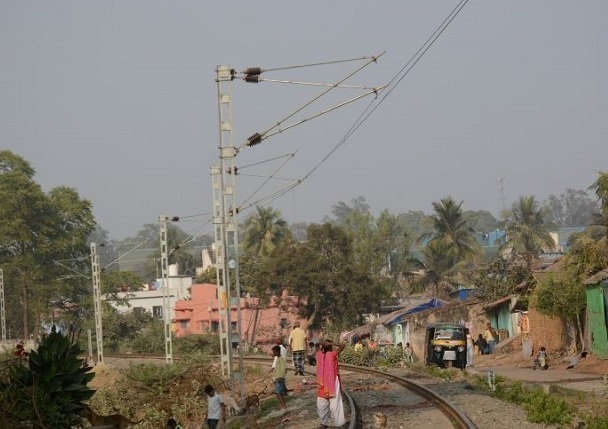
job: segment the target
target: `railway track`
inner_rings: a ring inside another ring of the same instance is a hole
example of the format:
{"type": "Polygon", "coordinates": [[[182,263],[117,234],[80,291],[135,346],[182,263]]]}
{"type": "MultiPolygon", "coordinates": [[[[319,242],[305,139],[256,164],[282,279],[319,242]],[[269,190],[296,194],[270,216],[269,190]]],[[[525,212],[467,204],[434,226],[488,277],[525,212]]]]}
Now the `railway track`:
{"type": "MultiPolygon", "coordinates": [[[[453,404],[438,393],[411,379],[371,368],[355,366],[341,363],[340,368],[346,405],[345,412],[348,417],[348,429],[381,427],[392,428],[442,428],[475,429],[475,424],[453,404]],[[385,426],[381,425],[386,418],[385,426]]],[[[316,390],[314,384],[302,383],[307,377],[310,382],[314,381],[314,373],[307,370],[307,376],[302,377],[290,376],[287,384],[293,386],[304,385],[310,388],[299,389],[298,395],[306,396],[313,407],[316,402],[316,390]]],[[[316,414],[312,413],[312,425],[308,425],[307,418],[311,413],[305,413],[301,407],[297,416],[279,427],[296,427],[292,423],[297,423],[298,429],[305,429],[309,427],[318,428],[316,414]]],[[[246,364],[258,363],[264,365],[269,365],[269,359],[248,357],[244,359],[246,364]]]]}
{"type": "MultiPolygon", "coordinates": [[[[345,401],[345,411],[348,429],[363,428],[399,428],[440,429],[444,428],[475,429],[475,425],[464,413],[438,393],[413,380],[417,375],[404,373],[395,374],[370,368],[340,363],[340,367],[345,401]]],[[[304,377],[288,374],[287,385],[292,390],[286,411],[270,413],[259,421],[259,427],[280,429],[297,427],[299,429],[319,428],[319,423],[316,414],[316,390],[313,372],[308,371],[304,377]]],[[[127,355],[107,355],[108,359],[135,360],[164,361],[164,357],[127,355]]],[[[246,357],[243,362],[247,365],[260,365],[263,373],[270,364],[270,358],[246,357]]]]}

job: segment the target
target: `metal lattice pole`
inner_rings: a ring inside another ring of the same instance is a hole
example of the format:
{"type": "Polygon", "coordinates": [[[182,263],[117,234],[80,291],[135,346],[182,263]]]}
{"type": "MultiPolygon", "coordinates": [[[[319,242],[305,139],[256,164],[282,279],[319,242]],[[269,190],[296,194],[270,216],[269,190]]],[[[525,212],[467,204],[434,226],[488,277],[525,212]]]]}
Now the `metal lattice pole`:
{"type": "Polygon", "coordinates": [[[166,359],[166,364],[173,363],[172,339],[171,328],[171,316],[170,299],[168,267],[168,255],[167,228],[168,216],[159,216],[160,232],[161,269],[163,297],[163,313],[164,335],[166,359]]]}
{"type": "Polygon", "coordinates": [[[217,277],[219,292],[221,359],[223,371],[227,369],[231,383],[231,390],[233,394],[240,393],[241,398],[245,398],[245,386],[243,380],[243,359],[240,301],[240,285],[238,273],[238,250],[236,184],[236,172],[235,157],[237,152],[234,146],[232,116],[232,81],[234,77],[234,70],[227,66],[216,66],[217,77],[220,143],[220,167],[212,167],[212,174],[214,217],[216,248],[217,255],[216,262],[217,277]],[[238,354],[238,366],[235,367],[232,358],[233,351],[238,354]],[[233,325],[231,311],[236,306],[236,320],[233,325]],[[234,279],[234,290],[231,288],[234,279]]]}
{"type": "Polygon", "coordinates": [[[0,269],[0,313],[1,335],[2,343],[5,347],[7,343],[6,318],[5,303],[4,284],[3,269],[0,269]]]}
{"type": "Polygon", "coordinates": [[[91,253],[92,278],[93,288],[94,317],[95,317],[96,342],[97,358],[97,363],[102,363],[104,359],[103,356],[103,331],[102,320],[101,297],[100,270],[99,257],[97,250],[96,243],[92,242],[90,245],[91,253]]]}

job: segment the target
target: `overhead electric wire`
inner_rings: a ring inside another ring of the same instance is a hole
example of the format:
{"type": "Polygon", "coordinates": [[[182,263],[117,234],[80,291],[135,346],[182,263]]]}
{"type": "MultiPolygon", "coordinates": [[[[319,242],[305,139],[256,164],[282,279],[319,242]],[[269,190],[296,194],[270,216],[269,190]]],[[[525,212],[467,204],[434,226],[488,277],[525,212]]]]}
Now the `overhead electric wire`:
{"type": "MultiPolygon", "coordinates": [[[[334,85],[326,89],[316,96],[277,122],[272,126],[266,130],[258,133],[261,139],[268,138],[267,134],[279,127],[286,121],[296,115],[309,106],[324,96],[337,87],[337,86],[346,81],[369,65],[377,61],[380,56],[384,55],[385,52],[382,53],[374,57],[363,57],[366,58],[371,58],[370,60],[358,68],[341,79],[334,85]]],[[[237,152],[248,144],[244,143],[237,147],[237,152]]],[[[279,132],[276,132],[270,135],[276,135],[279,132]]],[[[285,130],[281,130],[280,132],[285,130]]]]}
{"type": "Polygon", "coordinates": [[[272,68],[261,69],[261,71],[265,72],[280,71],[301,68],[307,68],[317,66],[321,66],[337,64],[348,62],[351,62],[372,59],[375,57],[369,57],[365,56],[363,57],[355,58],[343,60],[337,60],[322,62],[305,64],[303,65],[297,65],[272,68]]]}
{"type": "Polygon", "coordinates": [[[388,96],[401,82],[441,35],[455,18],[466,4],[469,0],[461,0],[423,44],[418,50],[389,82],[388,89],[385,90],[382,97],[371,102],[359,117],[334,147],[329,151],[327,155],[308,172],[300,181],[300,183],[307,179],[316,170],[345,143],[352,135],[386,99],[388,96]]]}

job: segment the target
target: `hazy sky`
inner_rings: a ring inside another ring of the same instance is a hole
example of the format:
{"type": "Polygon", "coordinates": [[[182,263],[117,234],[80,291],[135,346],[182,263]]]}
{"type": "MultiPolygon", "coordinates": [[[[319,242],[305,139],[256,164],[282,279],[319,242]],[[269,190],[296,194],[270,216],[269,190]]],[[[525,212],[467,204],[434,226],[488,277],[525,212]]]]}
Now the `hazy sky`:
{"type": "MultiPolygon", "coordinates": [[[[352,85],[381,86],[394,78],[457,4],[457,0],[357,0],[229,2],[204,1],[0,1],[0,146],[24,157],[38,171],[35,179],[47,191],[60,184],[72,187],[93,203],[96,220],[116,239],[134,235],[144,224],[157,222],[159,215],[180,215],[190,222],[179,225],[190,233],[209,226],[212,199],[209,168],[219,162],[218,106],[215,67],[221,64],[240,70],[257,65],[269,69],[386,54],[347,82],[352,85]]],[[[386,208],[393,213],[411,210],[431,211],[431,203],[449,195],[464,203],[464,209],[486,209],[495,214],[504,202],[508,206],[521,195],[534,195],[541,201],[568,188],[585,189],[596,179],[598,170],[608,170],[608,94],[606,56],[608,49],[608,1],[523,0],[493,1],[470,0],[446,31],[345,143],[339,144],[372,99],[367,98],[277,135],[237,155],[239,201],[254,203],[295,179],[307,177],[299,186],[270,204],[289,222],[320,222],[336,202],[364,196],[375,214],[386,208]],[[279,169],[290,152],[297,155],[279,169]],[[274,173],[276,178],[265,183],[263,177],[274,173]],[[501,192],[497,178],[503,177],[501,192]]],[[[253,133],[268,129],[324,90],[320,87],[265,82],[258,84],[233,81],[234,137],[237,146],[253,133]]],[[[359,67],[361,61],[330,66],[279,70],[263,74],[263,78],[333,84],[359,67]]],[[[291,119],[293,123],[362,93],[356,89],[341,89],[291,119]]]]}

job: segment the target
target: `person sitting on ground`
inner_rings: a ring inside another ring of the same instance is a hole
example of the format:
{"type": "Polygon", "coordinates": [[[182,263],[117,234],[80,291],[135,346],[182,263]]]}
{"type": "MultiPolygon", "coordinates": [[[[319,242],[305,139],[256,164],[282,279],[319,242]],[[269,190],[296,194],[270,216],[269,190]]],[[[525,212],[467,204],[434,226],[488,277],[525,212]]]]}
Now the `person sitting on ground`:
{"type": "Polygon", "coordinates": [[[533,369],[535,369],[538,367],[542,370],[544,370],[548,369],[547,356],[548,358],[546,348],[542,346],[537,357],[534,362],[534,366],[533,369]]]}

